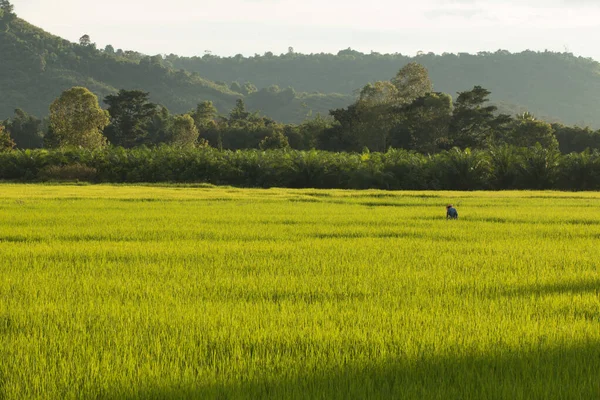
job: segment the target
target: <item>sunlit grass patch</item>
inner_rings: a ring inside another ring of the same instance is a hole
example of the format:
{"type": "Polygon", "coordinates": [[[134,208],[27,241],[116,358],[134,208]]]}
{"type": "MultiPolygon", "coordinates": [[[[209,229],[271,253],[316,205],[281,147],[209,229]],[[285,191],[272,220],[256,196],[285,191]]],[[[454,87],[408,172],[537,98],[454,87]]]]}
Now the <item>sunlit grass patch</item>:
{"type": "Polygon", "coordinates": [[[266,190],[205,187],[0,185],[0,398],[254,398],[575,399],[600,399],[600,194],[540,192],[421,192],[266,190]],[[445,203],[457,204],[460,220],[445,220],[445,203]]]}

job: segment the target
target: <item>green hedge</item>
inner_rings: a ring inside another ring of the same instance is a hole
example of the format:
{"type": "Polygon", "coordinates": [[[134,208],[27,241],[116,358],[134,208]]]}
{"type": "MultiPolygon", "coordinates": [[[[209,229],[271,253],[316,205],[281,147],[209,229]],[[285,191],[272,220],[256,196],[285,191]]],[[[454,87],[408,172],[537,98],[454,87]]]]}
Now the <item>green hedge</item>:
{"type": "Polygon", "coordinates": [[[79,149],[61,150],[17,150],[0,154],[0,180],[30,182],[73,180],[113,183],[154,183],[161,182],[206,183],[247,187],[332,188],[365,189],[372,188],[392,190],[474,190],[531,189],[600,190],[600,152],[573,153],[565,155],[538,146],[529,149],[505,147],[482,151],[475,151],[455,149],[429,156],[403,150],[391,150],[385,153],[336,153],[320,151],[260,150],[222,151],[214,149],[179,149],[167,147],[131,149],[112,148],[96,151],[79,149]]]}

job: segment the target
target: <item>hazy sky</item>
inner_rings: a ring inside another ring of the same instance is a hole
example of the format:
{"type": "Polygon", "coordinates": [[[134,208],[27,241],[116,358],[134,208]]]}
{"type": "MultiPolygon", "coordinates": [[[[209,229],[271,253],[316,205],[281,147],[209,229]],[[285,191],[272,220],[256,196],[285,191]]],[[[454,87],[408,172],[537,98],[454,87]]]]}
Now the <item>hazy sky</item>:
{"type": "Polygon", "coordinates": [[[600,1],[596,0],[415,0],[411,1],[393,0],[172,0],[168,1],[136,0],[110,0],[96,1],[74,0],[13,0],[17,14],[45,30],[73,41],[87,32],[100,48],[110,43],[116,48],[136,50],[147,54],[172,53],[183,55],[202,55],[206,49],[218,55],[251,54],[272,51],[276,53],[286,52],[289,46],[302,53],[333,52],[349,47],[365,52],[400,53],[413,55],[420,51],[437,53],[491,51],[506,49],[511,51],[538,50],[570,51],[576,54],[600,60],[600,46],[596,38],[600,37],[600,1]]]}

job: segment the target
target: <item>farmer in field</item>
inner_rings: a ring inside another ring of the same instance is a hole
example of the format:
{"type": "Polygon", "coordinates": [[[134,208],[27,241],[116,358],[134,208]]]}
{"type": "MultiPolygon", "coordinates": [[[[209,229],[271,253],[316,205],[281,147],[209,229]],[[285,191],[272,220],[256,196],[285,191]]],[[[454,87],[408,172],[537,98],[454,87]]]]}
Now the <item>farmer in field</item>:
{"type": "Polygon", "coordinates": [[[456,209],[451,205],[447,205],[447,219],[458,219],[458,213],[456,209]]]}

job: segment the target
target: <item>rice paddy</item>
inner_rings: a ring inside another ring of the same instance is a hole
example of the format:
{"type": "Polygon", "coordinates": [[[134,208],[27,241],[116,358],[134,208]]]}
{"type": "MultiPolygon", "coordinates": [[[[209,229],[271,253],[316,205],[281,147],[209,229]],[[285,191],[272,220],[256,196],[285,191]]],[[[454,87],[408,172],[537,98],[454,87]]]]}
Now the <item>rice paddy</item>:
{"type": "Polygon", "coordinates": [[[518,192],[407,192],[215,188],[199,186],[68,186],[0,184],[0,399],[133,399],[137,398],[268,399],[600,399],[600,193],[518,192]],[[445,204],[456,204],[461,219],[446,221],[445,204]]]}

